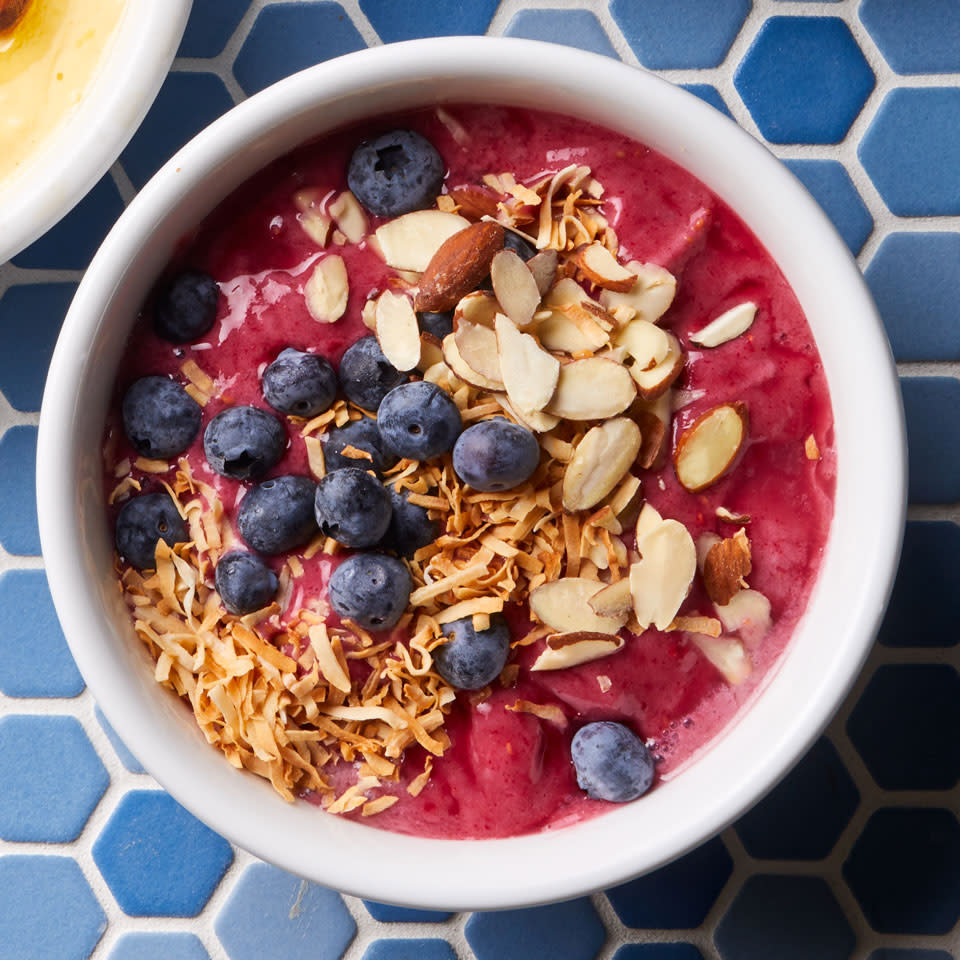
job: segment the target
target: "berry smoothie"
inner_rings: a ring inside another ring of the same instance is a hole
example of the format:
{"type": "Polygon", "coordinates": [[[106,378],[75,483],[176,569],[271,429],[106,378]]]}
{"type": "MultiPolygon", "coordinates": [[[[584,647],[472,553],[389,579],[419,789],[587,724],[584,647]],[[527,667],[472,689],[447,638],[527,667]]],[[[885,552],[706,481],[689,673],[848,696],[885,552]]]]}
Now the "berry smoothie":
{"type": "Polygon", "coordinates": [[[281,793],[388,830],[433,837],[493,838],[558,828],[611,809],[586,769],[571,762],[571,740],[589,724],[611,720],[640,739],[654,785],[676,775],[731,724],[769,678],[801,618],[817,576],[832,517],[836,459],[829,392],[815,343],[796,298],[770,256],[733,211],[693,176],[644,145],[580,120],[517,108],[459,105],[372,121],[303,146],[244,183],[186,238],[131,333],[105,434],[105,489],[114,523],[127,503],[162,493],[179,505],[183,527],[168,546],[152,539],[139,565],[121,548],[116,567],[141,638],[157,659],[157,678],[184,698],[208,736],[234,764],[271,779],[281,793]],[[425,137],[442,159],[442,187],[429,208],[477,229],[476,250],[491,237],[534,272],[537,253],[558,250],[534,305],[519,323],[513,258],[465,262],[455,240],[433,241],[431,263],[397,267],[390,235],[377,229],[404,214],[379,215],[367,207],[351,166],[357,145],[393,129],[425,137]],[[436,453],[392,447],[384,412],[344,399],[329,371],[327,413],[281,412],[265,400],[265,372],[287,348],[324,358],[335,372],[349,348],[376,332],[385,357],[404,352],[404,319],[415,306],[422,338],[410,368],[375,367],[392,385],[423,382],[423,402],[449,404],[457,427],[436,453]],[[517,408],[506,331],[563,388],[569,367],[601,358],[637,393],[618,410],[572,415],[556,393],[536,410],[517,408]],[[319,485],[315,518],[282,549],[260,549],[237,515],[257,485],[291,475],[319,485]],[[502,492],[457,470],[456,433],[503,417],[534,443],[531,465],[502,492]],[[130,387],[148,376],[178,383],[197,404],[180,422],[181,449],[148,456],[130,439],[124,404],[130,387]],[[573,510],[567,474],[593,431],[615,421],[635,421],[639,451],[601,497],[573,510]],[[214,418],[236,407],[260,408],[282,426],[280,448],[260,465],[249,453],[231,477],[217,468],[207,429],[214,418]],[[625,588],[601,627],[562,627],[529,599],[544,584],[573,580],[625,588]],[[330,582],[351,558],[373,556],[387,593],[405,579],[402,603],[379,624],[333,601],[330,582]],[[466,640],[508,629],[492,679],[462,687],[442,669],[444,644],[457,638],[443,612],[462,604],[466,640]],[[182,295],[210,305],[210,329],[176,339],[157,317],[169,308],[171,284],[185,274],[203,278],[182,295]],[[658,531],[693,565],[678,587],[665,579],[646,620],[643,612],[658,531]],[[496,308],[475,323],[462,297],[455,308],[425,310],[425,292],[471,270],[481,278],[469,286],[470,309],[496,308]],[[259,579],[236,581],[258,599],[235,601],[222,555],[252,548],[259,579]],[[355,474],[349,498],[373,497],[353,533],[331,481],[344,463],[355,474]],[[639,291],[644,276],[675,280],[675,292],[645,326],[639,291]],[[467,353],[483,336],[499,347],[506,390],[467,353]],[[395,528],[404,497],[423,514],[408,550],[395,528]],[[623,331],[633,321],[657,344],[647,363],[623,331]],[[200,681],[197,664],[227,637],[230,652],[200,681]],[[549,306],[575,283],[585,311],[549,306]],[[332,432],[364,422],[339,445],[347,461],[333,457],[332,432]],[[562,336],[594,336],[597,320],[602,344],[562,346],[562,336]],[[392,505],[374,534],[370,526],[392,484],[392,505]],[[452,575],[450,588],[433,597],[430,585],[452,575]],[[728,456],[715,446],[734,429],[728,456]],[[341,200],[350,186],[360,206],[341,200]],[[298,721],[277,732],[296,707],[298,721]],[[662,595],[680,589],[673,607],[662,595]],[[453,273],[439,269],[456,254],[453,273]]]}

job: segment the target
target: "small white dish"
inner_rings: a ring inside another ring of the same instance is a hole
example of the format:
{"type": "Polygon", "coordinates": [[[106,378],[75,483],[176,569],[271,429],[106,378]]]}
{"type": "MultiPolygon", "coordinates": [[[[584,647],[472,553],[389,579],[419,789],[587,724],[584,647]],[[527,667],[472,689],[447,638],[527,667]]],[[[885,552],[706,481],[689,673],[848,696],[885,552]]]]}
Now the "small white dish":
{"type": "Polygon", "coordinates": [[[411,906],[457,910],[514,907],[566,898],[615,884],[673,859],[719,831],[770,789],[806,750],[841,702],[873,641],[896,569],[905,508],[905,440],[897,376],[879,317],[847,249],[813,199],[763,147],[713,108],[655,77],[604,57],[528,41],[475,38],[445,38],[378,47],[323,64],[283,81],[236,107],[179,152],[140,193],[117,224],[90,266],[66,320],[52,364],[40,422],[38,488],[41,533],[50,586],[75,659],[108,719],[144,766],[184,805],[228,839],[287,870],[354,895],[411,906]],[[287,805],[262,780],[235,770],[205,742],[189,711],[154,682],[151,660],[135,637],[112,571],[112,546],[103,504],[100,451],[104,418],[124,341],[147,293],[181,237],[248,176],[299,144],[359,118],[422,105],[478,99],[560,111],[617,129],[679,162],[725,200],[757,234],[791,283],[818,342],[832,395],[838,455],[836,509],[820,576],[805,615],[781,663],[738,721],[681,774],[643,798],[584,823],[550,832],[492,841],[442,841],[397,835],[325,814],[305,803],[287,805]]]}

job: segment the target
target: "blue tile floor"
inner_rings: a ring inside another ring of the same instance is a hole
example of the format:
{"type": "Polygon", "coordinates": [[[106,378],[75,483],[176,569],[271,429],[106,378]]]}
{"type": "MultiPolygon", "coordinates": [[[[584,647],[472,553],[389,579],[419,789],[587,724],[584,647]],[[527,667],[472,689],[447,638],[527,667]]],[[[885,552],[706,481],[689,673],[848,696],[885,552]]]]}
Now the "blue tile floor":
{"type": "Polygon", "coordinates": [[[62,222],[0,269],[0,960],[454,960],[756,960],[960,960],[960,630],[960,231],[960,0],[536,0],[195,0],[172,74],[117,164],[62,222]],[[92,702],[58,626],[40,560],[33,490],[37,416],[50,352],[81,273],[125,203],[184,142],[236,103],[300,67],[369,45],[426,36],[487,33],[563,42],[654,70],[730,116],[779,155],[830,216],[873,291],[901,373],[910,441],[910,513],[900,570],[875,650],[839,715],[789,776],[724,833],[654,874],[570,903],[472,916],[411,910],[358,900],[299,880],[231,847],[158,789],[92,702]]]}

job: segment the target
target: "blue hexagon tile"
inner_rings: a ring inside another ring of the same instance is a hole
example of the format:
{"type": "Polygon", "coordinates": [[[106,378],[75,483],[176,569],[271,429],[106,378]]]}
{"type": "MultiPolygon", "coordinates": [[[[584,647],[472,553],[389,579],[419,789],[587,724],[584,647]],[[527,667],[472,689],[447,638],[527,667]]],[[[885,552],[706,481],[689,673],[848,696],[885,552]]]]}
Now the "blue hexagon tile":
{"type": "Polygon", "coordinates": [[[499,4],[499,0],[360,0],[360,7],[383,42],[388,43],[416,38],[449,35],[479,35],[485,33],[499,4]]]}
{"type": "Polygon", "coordinates": [[[363,954],[362,960],[457,960],[457,956],[452,947],[446,940],[436,939],[412,939],[387,939],[374,941],[363,954]]]}
{"type": "Polygon", "coordinates": [[[908,443],[909,495],[911,503],[950,503],[960,500],[960,422],[954,417],[945,417],[944,412],[960,409],[960,381],[950,377],[909,377],[900,379],[907,425],[908,443]]]}
{"type": "Polygon", "coordinates": [[[891,67],[900,74],[949,73],[960,73],[960,2],[956,0],[928,0],[906,4],[901,0],[862,0],[859,10],[859,17],[891,67]]]}
{"type": "Polygon", "coordinates": [[[4,512],[3,521],[0,525],[0,542],[7,551],[17,555],[32,556],[39,555],[40,547],[35,496],[37,429],[31,426],[13,426],[0,437],[0,499],[4,512]]]}
{"type": "Polygon", "coordinates": [[[412,909],[399,907],[365,900],[364,905],[373,919],[383,923],[440,923],[450,918],[453,914],[444,912],[412,909]]]}
{"type": "Polygon", "coordinates": [[[129,933],[120,938],[108,956],[108,960],[210,960],[209,954],[199,939],[192,933],[129,933]]]}
{"type": "Polygon", "coordinates": [[[248,0],[217,0],[217,3],[203,2],[193,4],[178,52],[178,56],[194,58],[211,58],[219,55],[247,12],[250,5],[248,0]]]}
{"type": "Polygon", "coordinates": [[[504,32],[505,36],[525,38],[565,44],[593,52],[616,58],[617,54],[609,38],[594,14],[585,10],[525,10],[517,13],[511,20],[504,32]]]}

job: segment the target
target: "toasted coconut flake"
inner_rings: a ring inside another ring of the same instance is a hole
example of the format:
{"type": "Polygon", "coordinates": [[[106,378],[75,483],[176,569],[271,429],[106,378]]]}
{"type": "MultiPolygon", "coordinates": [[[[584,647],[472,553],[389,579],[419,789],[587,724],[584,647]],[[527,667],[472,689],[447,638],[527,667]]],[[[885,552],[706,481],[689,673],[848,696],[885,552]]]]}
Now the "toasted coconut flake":
{"type": "Polygon", "coordinates": [[[420,774],[408,785],[407,790],[410,795],[415,797],[419,795],[427,784],[432,774],[433,758],[429,754],[426,758],[424,771],[420,774]]]}
{"type": "Polygon", "coordinates": [[[558,704],[537,704],[526,700],[518,699],[511,705],[505,705],[505,709],[512,712],[525,713],[531,714],[563,730],[567,729],[568,723],[566,715],[558,704]]]}
{"type": "Polygon", "coordinates": [[[805,441],[805,455],[808,460],[815,461],[821,459],[821,456],[818,444],[813,434],[809,434],[805,441]]]}
{"type": "Polygon", "coordinates": [[[181,373],[204,394],[209,398],[215,394],[215,381],[205,373],[192,358],[188,358],[181,366],[181,373]]]}
{"type": "Polygon", "coordinates": [[[134,466],[142,472],[154,474],[167,473],[170,469],[170,464],[165,461],[161,460],[145,458],[141,456],[135,461],[134,466]]]}
{"type": "Polygon", "coordinates": [[[719,620],[709,617],[697,615],[691,616],[679,616],[674,618],[673,622],[669,625],[668,630],[692,632],[714,638],[721,636],[721,624],[719,620]]]}
{"type": "Polygon", "coordinates": [[[400,798],[393,795],[384,795],[363,804],[361,812],[363,817],[373,816],[393,806],[400,798]]]}
{"type": "Polygon", "coordinates": [[[715,515],[724,522],[731,523],[740,526],[749,523],[751,518],[749,514],[738,514],[731,511],[723,506],[718,506],[715,511],[715,515]]]}

